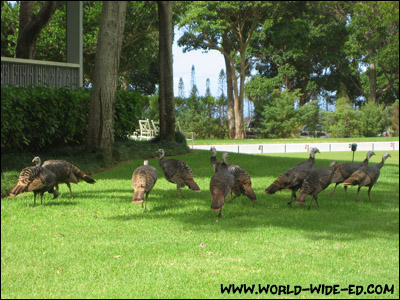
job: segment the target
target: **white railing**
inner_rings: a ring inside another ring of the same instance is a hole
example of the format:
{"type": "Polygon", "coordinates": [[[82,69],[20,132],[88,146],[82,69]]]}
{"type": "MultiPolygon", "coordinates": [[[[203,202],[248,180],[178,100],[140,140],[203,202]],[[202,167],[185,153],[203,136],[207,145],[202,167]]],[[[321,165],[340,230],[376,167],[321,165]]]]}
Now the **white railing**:
{"type": "MultiPolygon", "coordinates": [[[[285,153],[308,152],[311,147],[317,147],[322,152],[343,152],[350,151],[349,147],[349,143],[296,143],[292,144],[253,144],[221,145],[214,145],[218,151],[252,154],[271,153],[285,153]]],[[[393,141],[391,142],[361,142],[357,143],[357,151],[399,151],[399,141],[393,141]]],[[[210,149],[210,145],[194,145],[193,149],[208,150],[210,149]]]]}
{"type": "Polygon", "coordinates": [[[80,86],[79,77],[79,64],[43,61],[24,59],[1,57],[1,87],[9,86],[24,87],[31,85],[35,85],[55,87],[66,87],[75,88],[80,86]]]}

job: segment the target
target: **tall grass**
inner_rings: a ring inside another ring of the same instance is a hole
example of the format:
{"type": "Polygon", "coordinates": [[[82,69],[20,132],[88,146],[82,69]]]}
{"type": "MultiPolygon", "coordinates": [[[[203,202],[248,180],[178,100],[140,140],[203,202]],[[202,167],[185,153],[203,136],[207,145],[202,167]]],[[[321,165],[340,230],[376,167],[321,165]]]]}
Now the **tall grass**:
{"type": "MultiPolygon", "coordinates": [[[[333,185],[319,195],[320,208],[314,207],[309,211],[303,206],[287,207],[290,191],[283,191],[273,195],[264,195],[264,190],[280,173],[308,157],[305,153],[264,155],[230,154],[229,162],[241,165],[249,171],[258,200],[256,204],[242,196],[225,205],[220,220],[210,208],[209,182],[213,172],[209,161],[210,151],[198,151],[175,157],[188,163],[193,169],[196,181],[202,189],[201,193],[194,193],[187,188],[183,190],[185,200],[175,196],[176,186],[166,181],[156,159],[150,159],[149,164],[157,168],[159,178],[149,197],[146,211],[131,202],[133,191],[130,181],[134,169],[144,163],[140,160],[133,160],[110,170],[93,175],[97,182],[93,186],[82,182],[72,186],[74,198],[70,198],[67,185],[60,185],[61,196],[53,200],[50,194],[45,194],[44,205],[33,206],[33,193],[27,193],[14,198],[3,198],[1,205],[1,298],[254,298],[286,297],[320,298],[325,296],[304,292],[298,295],[234,294],[221,293],[221,284],[300,285],[307,288],[311,284],[339,285],[344,288],[351,284],[363,286],[366,290],[368,285],[394,285],[394,293],[383,295],[374,294],[350,295],[345,292],[328,297],[343,298],[399,298],[399,153],[394,151],[382,169],[380,178],[372,190],[372,202],[368,200],[366,188],[361,189],[359,202],[355,203],[356,187],[349,188],[349,197],[345,196],[343,188],[339,186],[334,197],[329,197],[333,185]]],[[[327,167],[331,160],[351,161],[351,153],[317,153],[316,167],[327,167]]],[[[383,152],[376,152],[369,164],[379,163],[383,152]]],[[[364,152],[356,152],[355,160],[360,161],[366,157],[364,152]]]]}

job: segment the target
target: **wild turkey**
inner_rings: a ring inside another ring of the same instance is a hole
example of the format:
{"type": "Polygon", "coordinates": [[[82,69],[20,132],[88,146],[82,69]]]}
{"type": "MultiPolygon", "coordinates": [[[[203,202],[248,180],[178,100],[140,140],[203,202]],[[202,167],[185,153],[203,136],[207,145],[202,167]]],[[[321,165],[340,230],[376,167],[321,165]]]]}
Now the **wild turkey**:
{"type": "Polygon", "coordinates": [[[307,175],[310,170],[314,167],[315,158],[315,154],[320,152],[318,148],[311,148],[310,155],[308,160],[300,163],[294,167],[286,171],[280,175],[278,177],[265,191],[266,194],[273,194],[280,190],[284,189],[288,189],[292,190],[290,201],[287,205],[291,206],[292,200],[296,198],[296,192],[301,186],[303,181],[307,175]]]}
{"type": "MultiPolygon", "coordinates": [[[[56,188],[58,192],[58,184],[62,183],[66,183],[68,187],[70,192],[70,196],[73,197],[70,182],[77,184],[81,178],[88,183],[93,184],[96,182],[77,167],[69,162],[62,160],[48,160],[43,163],[42,167],[51,171],[56,175],[56,188]]],[[[36,162],[36,166],[41,166],[41,160],[39,157],[35,157],[32,161],[36,162]]]]}
{"type": "Polygon", "coordinates": [[[221,164],[222,163],[218,161],[216,157],[217,155],[217,151],[215,147],[213,145],[210,149],[211,152],[212,150],[212,156],[210,158],[210,162],[214,170],[214,172],[216,172],[217,164],[221,164]]]}
{"type": "Polygon", "coordinates": [[[343,186],[354,185],[358,185],[357,195],[356,202],[358,202],[360,189],[364,186],[369,186],[368,192],[368,196],[370,201],[371,201],[370,193],[373,186],[378,180],[380,174],[380,170],[384,164],[385,160],[389,157],[391,157],[390,153],[385,153],[382,158],[382,161],[378,164],[371,166],[364,166],[355,171],[352,175],[343,182],[343,186]]]}
{"type": "Polygon", "coordinates": [[[14,197],[22,193],[26,192],[33,191],[34,195],[34,205],[36,205],[36,195],[40,192],[41,200],[41,204],[43,204],[43,196],[46,191],[53,194],[53,199],[58,197],[59,194],[57,190],[53,190],[56,183],[56,177],[54,173],[49,170],[44,168],[40,166],[32,166],[23,169],[20,173],[17,185],[10,191],[10,196],[14,197]]]}
{"type": "Polygon", "coordinates": [[[226,161],[226,157],[227,156],[223,155],[223,161],[217,171],[211,179],[210,184],[210,191],[212,199],[211,210],[215,211],[219,211],[218,217],[222,217],[222,210],[224,206],[225,200],[228,194],[231,194],[231,202],[232,200],[232,191],[234,184],[234,179],[233,175],[229,172],[228,167],[226,161]]]}
{"type": "Polygon", "coordinates": [[[143,208],[144,195],[146,194],[145,205],[144,211],[147,207],[147,202],[148,196],[150,192],[155,184],[157,180],[157,170],[153,167],[148,165],[148,161],[146,159],[143,166],[136,168],[132,175],[131,183],[134,191],[132,202],[135,203],[142,203],[143,208]]]}
{"type": "MultiPolygon", "coordinates": [[[[343,182],[352,175],[355,171],[361,167],[366,166],[367,166],[371,157],[376,154],[372,151],[369,151],[366,156],[365,160],[363,162],[355,163],[354,162],[348,163],[342,163],[338,164],[334,174],[331,180],[331,183],[336,183],[334,188],[332,192],[331,191],[330,196],[333,196],[335,192],[337,185],[338,185],[343,182]]],[[[347,188],[347,186],[344,186],[346,196],[348,195],[347,188]]]]}
{"type": "Polygon", "coordinates": [[[329,168],[315,168],[311,170],[303,181],[300,190],[299,194],[296,199],[297,204],[304,204],[305,200],[308,195],[312,195],[312,199],[308,209],[310,209],[312,205],[313,200],[315,200],[317,204],[318,208],[319,208],[318,198],[318,194],[329,186],[331,182],[332,177],[338,165],[336,161],[332,161],[329,168]]]}
{"type": "Polygon", "coordinates": [[[234,179],[234,186],[232,190],[235,195],[229,202],[231,203],[235,198],[243,194],[247,196],[252,202],[256,202],[256,195],[252,187],[251,182],[250,174],[244,169],[237,165],[232,164],[228,164],[227,161],[228,153],[223,153],[223,162],[216,161],[215,165],[216,171],[218,171],[224,163],[228,167],[228,171],[233,175],[234,179]]]}
{"type": "Polygon", "coordinates": [[[193,174],[192,170],[189,165],[182,161],[175,159],[171,159],[165,160],[164,157],[165,154],[163,149],[159,149],[160,158],[159,163],[163,172],[165,177],[169,182],[177,184],[176,197],[179,189],[181,194],[182,200],[184,197],[181,188],[187,186],[195,192],[200,192],[200,188],[194,180],[193,178],[193,174]]]}

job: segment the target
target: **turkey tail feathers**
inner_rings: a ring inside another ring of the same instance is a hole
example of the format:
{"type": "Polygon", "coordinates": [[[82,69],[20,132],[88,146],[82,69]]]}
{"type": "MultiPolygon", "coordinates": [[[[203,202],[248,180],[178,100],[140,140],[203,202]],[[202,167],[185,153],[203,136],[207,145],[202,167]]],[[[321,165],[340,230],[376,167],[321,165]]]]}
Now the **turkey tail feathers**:
{"type": "Polygon", "coordinates": [[[18,184],[11,190],[10,195],[12,197],[14,197],[20,194],[25,192],[27,188],[27,185],[18,184]]]}
{"type": "Polygon", "coordinates": [[[200,192],[200,189],[196,182],[192,179],[189,179],[185,181],[185,183],[189,188],[195,192],[200,192]]]}
{"type": "Polygon", "coordinates": [[[75,165],[71,164],[71,168],[76,177],[79,178],[83,179],[84,181],[88,183],[93,184],[95,183],[95,180],[90,177],[82,171],[77,167],[75,165]]]}
{"type": "Polygon", "coordinates": [[[86,182],[92,184],[94,184],[96,181],[87,175],[85,173],[84,176],[81,178],[86,182]]]}

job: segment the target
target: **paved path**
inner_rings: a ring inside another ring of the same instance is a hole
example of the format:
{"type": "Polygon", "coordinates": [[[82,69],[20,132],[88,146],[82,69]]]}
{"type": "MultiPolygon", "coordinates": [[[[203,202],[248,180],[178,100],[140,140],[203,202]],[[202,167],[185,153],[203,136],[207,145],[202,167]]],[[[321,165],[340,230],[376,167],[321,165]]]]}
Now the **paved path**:
{"type": "MultiPolygon", "coordinates": [[[[285,153],[308,152],[311,147],[317,147],[322,152],[345,152],[350,151],[349,143],[297,143],[293,144],[246,144],[214,145],[218,151],[252,154],[269,153],[285,153]]],[[[361,142],[357,143],[357,151],[390,151],[399,150],[399,141],[394,141],[392,142],[361,142]]],[[[190,145],[190,148],[202,150],[210,150],[211,145],[190,145]]]]}

